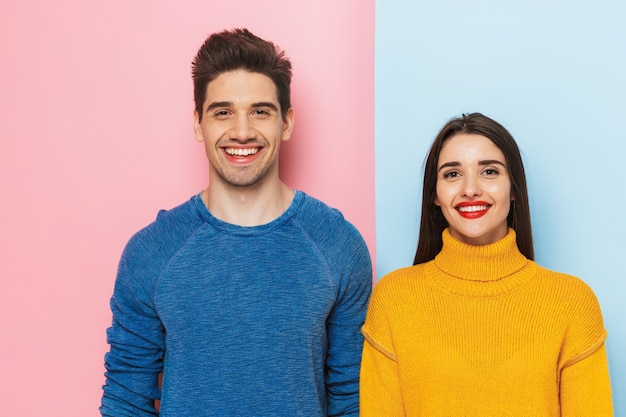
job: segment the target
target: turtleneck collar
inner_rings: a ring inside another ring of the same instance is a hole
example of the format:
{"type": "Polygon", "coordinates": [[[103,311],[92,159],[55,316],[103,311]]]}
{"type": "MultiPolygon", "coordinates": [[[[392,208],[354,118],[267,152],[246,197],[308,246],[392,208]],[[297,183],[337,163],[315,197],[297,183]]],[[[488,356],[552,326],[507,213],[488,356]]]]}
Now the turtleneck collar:
{"type": "Polygon", "coordinates": [[[430,264],[444,273],[434,274],[437,284],[450,292],[461,295],[480,297],[494,296],[508,292],[530,279],[534,275],[535,264],[527,259],[518,249],[516,241],[516,233],[510,227],[506,236],[500,240],[491,244],[480,246],[469,245],[454,238],[446,228],[442,234],[443,242],[442,250],[430,264]]]}

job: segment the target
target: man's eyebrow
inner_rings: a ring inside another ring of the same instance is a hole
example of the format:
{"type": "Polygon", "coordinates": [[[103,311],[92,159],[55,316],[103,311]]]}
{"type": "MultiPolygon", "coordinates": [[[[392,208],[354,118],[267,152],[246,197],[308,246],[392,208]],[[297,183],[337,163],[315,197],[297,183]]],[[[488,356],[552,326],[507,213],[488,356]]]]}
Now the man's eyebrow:
{"type": "MultiPolygon", "coordinates": [[[[483,166],[492,165],[500,165],[506,169],[506,165],[502,162],[494,159],[495,160],[483,160],[479,161],[479,165],[483,166]]],[[[457,167],[461,165],[461,163],[459,162],[453,161],[451,162],[447,162],[441,165],[438,169],[438,171],[440,171],[445,168],[453,167],[457,167]]]]}
{"type": "Polygon", "coordinates": [[[253,103],[251,107],[256,108],[263,107],[271,109],[275,111],[277,111],[279,110],[277,106],[274,103],[270,102],[259,102],[257,103],[253,103]]]}
{"type": "MultiPolygon", "coordinates": [[[[213,102],[208,105],[206,109],[207,112],[214,109],[218,108],[227,107],[232,107],[234,106],[233,102],[225,101],[219,102],[213,102]]],[[[251,105],[252,108],[259,108],[263,107],[271,109],[275,111],[279,110],[276,104],[269,102],[258,102],[251,105]]]]}
{"type": "Polygon", "coordinates": [[[231,102],[223,101],[221,102],[213,102],[208,105],[206,109],[207,112],[216,108],[227,107],[232,107],[233,105],[233,103],[231,102]]]}

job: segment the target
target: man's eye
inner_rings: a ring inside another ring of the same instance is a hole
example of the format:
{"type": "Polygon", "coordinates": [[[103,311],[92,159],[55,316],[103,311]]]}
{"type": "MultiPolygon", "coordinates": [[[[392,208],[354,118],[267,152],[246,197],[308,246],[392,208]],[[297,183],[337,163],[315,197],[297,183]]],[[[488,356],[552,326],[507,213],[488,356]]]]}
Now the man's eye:
{"type": "Polygon", "coordinates": [[[229,117],[230,113],[226,110],[217,110],[212,113],[212,117],[216,118],[217,119],[224,119],[228,117],[229,117]]]}
{"type": "Polygon", "coordinates": [[[263,116],[269,115],[269,112],[267,110],[261,109],[255,109],[253,112],[254,115],[263,116]]]}

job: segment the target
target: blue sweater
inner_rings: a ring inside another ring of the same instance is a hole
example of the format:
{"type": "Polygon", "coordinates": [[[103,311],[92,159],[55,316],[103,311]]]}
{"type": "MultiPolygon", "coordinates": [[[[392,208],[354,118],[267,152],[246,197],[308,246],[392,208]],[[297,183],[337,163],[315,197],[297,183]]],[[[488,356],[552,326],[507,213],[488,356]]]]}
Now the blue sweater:
{"type": "Polygon", "coordinates": [[[160,212],[155,222],[140,231],[128,242],[121,259],[111,304],[113,322],[107,333],[110,351],[105,357],[106,379],[100,412],[104,416],[137,416],[150,415],[173,416],[358,416],[358,380],[363,339],[360,332],[371,290],[372,272],[369,253],[360,234],[338,211],[297,190],[293,202],[283,215],[266,225],[243,227],[223,222],[212,216],[198,195],[172,210],[160,212]],[[157,398],[161,399],[159,415],[153,403],[157,398]],[[157,377],[163,372],[162,390],[157,377]]]}

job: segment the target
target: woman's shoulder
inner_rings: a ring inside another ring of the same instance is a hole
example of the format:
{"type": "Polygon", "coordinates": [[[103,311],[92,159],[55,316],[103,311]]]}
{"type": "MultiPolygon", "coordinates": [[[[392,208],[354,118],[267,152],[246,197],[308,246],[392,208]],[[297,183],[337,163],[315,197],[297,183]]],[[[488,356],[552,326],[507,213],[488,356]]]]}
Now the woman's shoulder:
{"type": "Polygon", "coordinates": [[[586,317],[591,320],[601,322],[602,318],[599,302],[595,293],[589,284],[581,278],[567,273],[556,271],[537,265],[537,274],[539,289],[546,296],[546,300],[551,300],[559,305],[561,311],[566,312],[575,317],[586,317]]]}
{"type": "Polygon", "coordinates": [[[424,282],[423,278],[425,273],[425,264],[419,264],[417,265],[407,266],[396,269],[382,276],[377,282],[374,287],[374,290],[382,296],[384,294],[388,296],[394,294],[403,294],[410,290],[413,291],[420,287],[424,282]]]}
{"type": "Polygon", "coordinates": [[[594,294],[592,289],[588,283],[579,277],[568,273],[552,270],[537,264],[537,275],[542,285],[552,288],[555,290],[572,293],[572,295],[589,296],[594,294]]]}
{"type": "Polygon", "coordinates": [[[600,347],[607,337],[607,332],[605,328],[600,304],[596,295],[589,284],[579,277],[567,273],[559,272],[539,266],[537,270],[538,274],[540,289],[544,291],[544,296],[541,300],[546,304],[553,307],[552,311],[553,317],[561,320],[564,325],[564,338],[561,357],[562,367],[568,366],[588,356],[600,347]]]}

